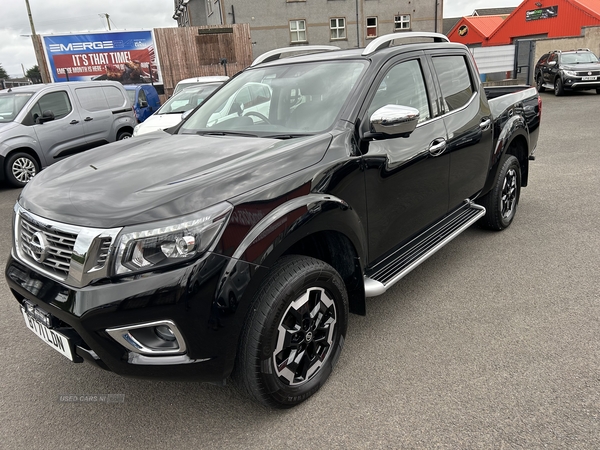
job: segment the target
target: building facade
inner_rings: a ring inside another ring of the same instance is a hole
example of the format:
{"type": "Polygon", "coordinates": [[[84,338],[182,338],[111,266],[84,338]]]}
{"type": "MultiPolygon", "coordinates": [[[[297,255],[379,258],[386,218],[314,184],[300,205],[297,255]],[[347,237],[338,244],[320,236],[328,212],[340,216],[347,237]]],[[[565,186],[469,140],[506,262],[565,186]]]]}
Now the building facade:
{"type": "Polygon", "coordinates": [[[250,25],[253,55],[257,56],[272,49],[297,45],[333,45],[343,48],[365,47],[371,38],[395,32],[414,31],[442,32],[443,0],[337,0],[174,0],[174,18],[180,26],[223,25],[239,23],[246,23],[250,25]]]}

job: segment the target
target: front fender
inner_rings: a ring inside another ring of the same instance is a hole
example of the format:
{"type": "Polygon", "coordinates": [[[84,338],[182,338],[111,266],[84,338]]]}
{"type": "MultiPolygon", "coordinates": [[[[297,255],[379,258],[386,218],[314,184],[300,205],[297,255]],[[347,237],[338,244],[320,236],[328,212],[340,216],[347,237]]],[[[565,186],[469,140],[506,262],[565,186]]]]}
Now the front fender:
{"type": "Polygon", "coordinates": [[[338,232],[346,236],[353,245],[358,257],[363,259],[366,253],[366,238],[361,220],[353,209],[344,201],[334,196],[325,194],[310,194],[289,200],[276,208],[259,221],[250,231],[242,241],[232,255],[233,259],[242,259],[255,264],[269,267],[294,244],[308,235],[323,231],[331,231],[338,232]]]}
{"type": "MultiPolygon", "coordinates": [[[[2,141],[0,144],[0,156],[6,157],[11,152],[18,149],[28,149],[34,152],[43,167],[46,165],[46,160],[40,149],[38,141],[30,135],[18,132],[8,136],[3,137],[2,141]]],[[[16,129],[12,129],[11,132],[16,129]]]]}

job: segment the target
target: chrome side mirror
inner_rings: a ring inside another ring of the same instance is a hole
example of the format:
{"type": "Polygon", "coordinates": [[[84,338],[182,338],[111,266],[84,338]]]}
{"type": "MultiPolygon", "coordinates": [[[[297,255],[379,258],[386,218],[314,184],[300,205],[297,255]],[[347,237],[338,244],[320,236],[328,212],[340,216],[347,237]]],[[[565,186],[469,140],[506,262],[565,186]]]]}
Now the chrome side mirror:
{"type": "Polygon", "coordinates": [[[408,137],[415,129],[419,121],[420,113],[417,109],[410,107],[398,105],[387,105],[378,109],[371,115],[370,120],[371,131],[375,133],[391,137],[408,137]]]}

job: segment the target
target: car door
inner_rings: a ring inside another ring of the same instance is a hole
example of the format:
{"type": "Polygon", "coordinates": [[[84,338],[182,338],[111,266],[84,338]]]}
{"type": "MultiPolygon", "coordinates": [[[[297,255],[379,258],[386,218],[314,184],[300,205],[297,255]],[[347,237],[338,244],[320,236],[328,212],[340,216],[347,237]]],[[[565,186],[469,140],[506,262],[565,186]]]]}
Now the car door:
{"type": "Polygon", "coordinates": [[[469,58],[462,52],[451,54],[446,50],[443,54],[435,52],[431,54],[431,61],[436,73],[442,97],[443,118],[448,135],[446,152],[450,157],[449,188],[449,210],[454,209],[467,199],[471,198],[483,188],[488,171],[493,143],[491,114],[485,94],[479,83],[475,82],[477,75],[469,58]]]}
{"type": "Polygon", "coordinates": [[[371,115],[382,106],[393,104],[414,107],[420,111],[419,123],[409,137],[399,137],[370,141],[364,157],[365,177],[368,214],[369,246],[369,261],[375,261],[447,213],[448,203],[448,186],[449,158],[444,152],[447,136],[443,120],[437,116],[436,98],[433,80],[426,60],[423,54],[411,58],[398,60],[385,66],[375,83],[363,117],[363,123],[368,123],[371,115]]]}
{"type": "Polygon", "coordinates": [[[84,133],[90,148],[110,142],[114,141],[114,137],[111,138],[113,120],[113,114],[109,107],[108,99],[105,95],[103,86],[99,85],[90,87],[78,87],[74,89],[75,95],[80,105],[83,122],[84,133]]]}
{"type": "Polygon", "coordinates": [[[78,112],[73,106],[73,102],[68,90],[57,90],[43,95],[36,101],[29,111],[23,123],[33,128],[41,149],[49,165],[58,159],[86,149],[86,143],[81,118],[78,112]],[[42,115],[51,111],[55,119],[49,120],[42,120],[42,115]]]}

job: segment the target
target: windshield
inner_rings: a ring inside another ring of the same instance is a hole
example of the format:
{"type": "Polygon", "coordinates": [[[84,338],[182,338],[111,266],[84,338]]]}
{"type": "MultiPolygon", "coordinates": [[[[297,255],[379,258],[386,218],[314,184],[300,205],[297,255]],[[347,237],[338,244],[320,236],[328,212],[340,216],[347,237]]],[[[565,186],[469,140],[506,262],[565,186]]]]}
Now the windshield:
{"type": "Polygon", "coordinates": [[[583,53],[571,53],[562,55],[562,60],[563,64],[577,64],[594,63],[598,62],[598,58],[594,54],[590,52],[585,52],[583,53]]]}
{"type": "Polygon", "coordinates": [[[13,121],[18,114],[23,108],[34,93],[24,92],[17,93],[11,92],[13,93],[0,93],[0,123],[5,123],[13,121]]]}
{"type": "Polygon", "coordinates": [[[194,108],[200,104],[215,90],[223,83],[218,83],[216,84],[209,84],[187,88],[175,95],[171,97],[168,101],[163,104],[156,114],[180,114],[194,108]]]}
{"type": "Polygon", "coordinates": [[[197,133],[202,134],[231,134],[242,133],[254,136],[285,135],[291,136],[313,134],[330,128],[340,113],[349,96],[366,66],[366,61],[320,61],[322,62],[288,64],[248,70],[233,79],[202,105],[183,125],[178,133],[187,134],[197,133]]]}

